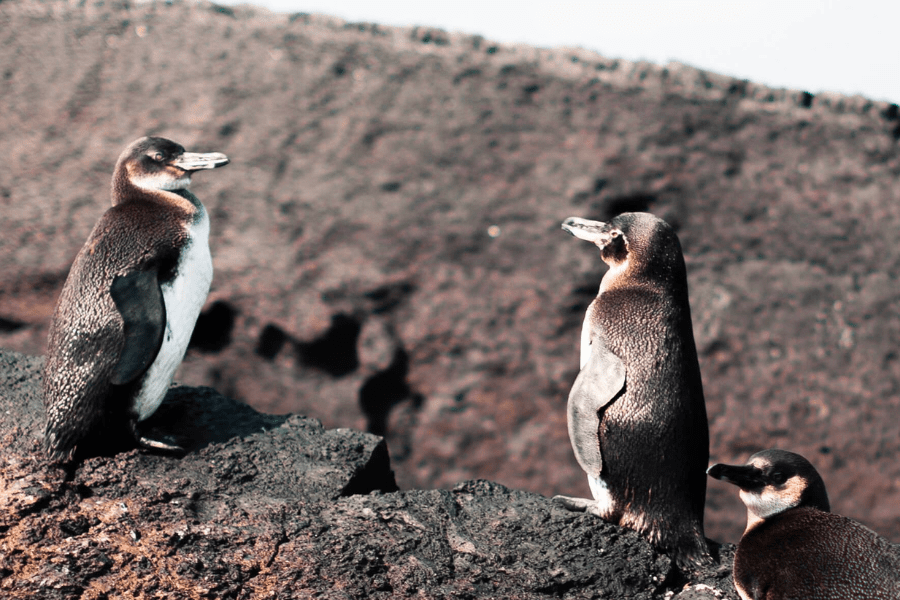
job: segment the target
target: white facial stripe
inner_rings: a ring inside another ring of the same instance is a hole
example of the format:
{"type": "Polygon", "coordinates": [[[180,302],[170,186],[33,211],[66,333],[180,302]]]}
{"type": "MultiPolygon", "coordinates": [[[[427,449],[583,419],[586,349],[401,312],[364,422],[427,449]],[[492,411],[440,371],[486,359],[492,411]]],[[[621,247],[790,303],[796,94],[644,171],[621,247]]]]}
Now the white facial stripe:
{"type": "Polygon", "coordinates": [[[790,506],[785,506],[781,498],[775,495],[766,487],[761,493],[750,492],[743,490],[740,491],[740,496],[750,513],[759,518],[764,519],[792,507],[790,506]]]}
{"type": "Polygon", "coordinates": [[[783,485],[777,486],[771,485],[764,487],[759,493],[744,490],[740,490],[740,496],[750,513],[760,519],[764,519],[794,507],[800,503],[801,495],[807,486],[807,482],[799,476],[789,478],[783,485]]]}
{"type": "Polygon", "coordinates": [[[173,178],[170,174],[165,172],[149,175],[131,175],[131,182],[138,187],[147,190],[173,190],[188,189],[191,181],[189,175],[183,175],[177,178],[173,178]]]}

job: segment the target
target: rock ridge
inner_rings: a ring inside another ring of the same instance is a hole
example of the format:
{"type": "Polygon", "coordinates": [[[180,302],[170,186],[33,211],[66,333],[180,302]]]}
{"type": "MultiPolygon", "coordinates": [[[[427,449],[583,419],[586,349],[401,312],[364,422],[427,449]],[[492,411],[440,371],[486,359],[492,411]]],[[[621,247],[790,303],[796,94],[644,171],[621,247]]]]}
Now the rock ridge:
{"type": "MultiPolygon", "coordinates": [[[[329,429],[347,427],[384,436],[399,488],[451,490],[460,480],[483,479],[545,495],[588,495],[585,478],[572,453],[565,422],[565,400],[577,375],[580,322],[605,270],[590,246],[574,243],[558,227],[569,215],[604,220],[621,211],[651,211],[676,227],[686,256],[693,319],[710,425],[712,460],[736,464],[763,447],[786,447],[814,461],[826,482],[836,510],[900,542],[900,363],[896,349],[900,336],[900,122],[893,106],[874,103],[865,111],[844,97],[844,113],[825,106],[826,95],[765,102],[754,100],[756,85],[670,68],[619,63],[578,50],[509,47],[462,34],[346,23],[317,15],[280,15],[249,7],[231,9],[204,3],[6,0],[0,1],[0,146],[5,150],[0,186],[0,346],[34,356],[44,352],[52,309],[73,258],[109,202],[109,177],[124,145],[147,133],[173,139],[189,148],[225,152],[233,164],[215,177],[196,176],[192,188],[210,211],[214,285],[177,380],[188,386],[212,388],[265,414],[308,414],[329,429]]],[[[710,481],[705,522],[708,536],[735,543],[744,527],[744,508],[730,487],[710,481]]]]}
{"type": "Polygon", "coordinates": [[[482,480],[462,482],[451,490],[397,490],[383,438],[347,429],[325,430],[319,422],[298,416],[264,416],[207,388],[173,387],[151,424],[178,438],[190,450],[181,458],[131,451],[89,459],[67,470],[47,463],[40,452],[39,359],[0,349],[0,564],[0,588],[5,598],[391,598],[395,597],[512,598],[736,598],[729,579],[734,547],[714,545],[716,564],[686,577],[635,533],[561,508],[547,498],[482,480]]]}

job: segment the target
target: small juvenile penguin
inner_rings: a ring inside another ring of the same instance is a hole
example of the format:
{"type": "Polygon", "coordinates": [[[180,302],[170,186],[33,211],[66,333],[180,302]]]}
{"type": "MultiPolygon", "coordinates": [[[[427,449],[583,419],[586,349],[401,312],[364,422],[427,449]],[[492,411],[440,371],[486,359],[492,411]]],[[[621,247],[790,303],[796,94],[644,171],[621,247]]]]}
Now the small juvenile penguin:
{"type": "Polygon", "coordinates": [[[740,496],[748,510],[747,527],[737,548],[734,563],[734,584],[741,598],[747,600],[803,599],[807,600],[900,599],[900,551],[888,541],[857,522],[831,513],[824,482],[814,467],[801,455],[771,448],[754,454],[744,466],[717,464],[708,469],[709,476],[737,485],[740,489],[740,496]]]}
{"type": "Polygon", "coordinates": [[[581,369],[568,398],[568,430],[577,461],[586,472],[594,500],[557,496],[553,499],[572,510],[587,511],[609,521],[643,533],[654,546],[671,555],[682,568],[696,567],[710,561],[703,523],[709,445],[707,417],[689,307],[686,269],[678,237],[666,222],[648,213],[624,213],[606,223],[569,217],[561,226],[576,237],[596,244],[609,269],[601,281],[599,292],[587,310],[581,337],[581,369]]]}
{"type": "Polygon", "coordinates": [[[119,427],[127,426],[140,445],[176,451],[176,447],[142,437],[136,426],[158,408],[186,351],[196,321],[207,296],[212,278],[212,262],[208,244],[209,220],[204,206],[188,189],[193,172],[203,169],[214,169],[230,162],[223,153],[187,153],[181,145],[163,138],[145,137],[130,144],[118,158],[112,180],[112,206],[99,220],[73,264],[58,301],[50,329],[47,354],[43,369],[43,400],[47,415],[44,444],[52,460],[69,461],[80,447],[94,447],[119,427]]]}

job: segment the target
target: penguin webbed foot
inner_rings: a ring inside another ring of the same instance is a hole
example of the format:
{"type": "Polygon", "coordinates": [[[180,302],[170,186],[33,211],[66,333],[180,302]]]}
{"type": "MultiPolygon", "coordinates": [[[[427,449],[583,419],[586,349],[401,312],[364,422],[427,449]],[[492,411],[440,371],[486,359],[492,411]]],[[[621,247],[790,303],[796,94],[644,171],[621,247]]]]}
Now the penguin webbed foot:
{"type": "Polygon", "coordinates": [[[134,439],[140,447],[146,450],[181,456],[187,454],[183,447],[174,444],[170,444],[162,441],[153,439],[143,436],[139,436],[134,439]]]}
{"type": "Polygon", "coordinates": [[[552,501],[573,512],[584,512],[592,514],[598,517],[603,518],[600,512],[599,503],[593,499],[572,497],[560,495],[552,496],[552,501]]]}
{"type": "Polygon", "coordinates": [[[138,428],[137,422],[133,421],[130,424],[133,437],[136,443],[141,448],[153,452],[163,453],[178,456],[183,456],[187,453],[185,449],[178,445],[169,443],[161,440],[148,437],[142,434],[138,428]]]}

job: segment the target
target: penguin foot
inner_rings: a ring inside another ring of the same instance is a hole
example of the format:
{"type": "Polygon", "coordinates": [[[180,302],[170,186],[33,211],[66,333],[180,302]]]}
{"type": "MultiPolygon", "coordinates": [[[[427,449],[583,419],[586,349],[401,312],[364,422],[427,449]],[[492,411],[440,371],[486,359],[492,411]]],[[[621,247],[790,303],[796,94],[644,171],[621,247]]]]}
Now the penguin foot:
{"type": "Polygon", "coordinates": [[[169,454],[182,455],[186,454],[186,451],[180,446],[149,438],[138,434],[135,438],[138,445],[142,448],[149,450],[167,453],[169,454]]]}
{"type": "Polygon", "coordinates": [[[147,450],[177,455],[183,455],[187,453],[182,447],[145,436],[140,432],[136,420],[132,420],[129,424],[133,438],[139,447],[147,450]]]}
{"type": "Polygon", "coordinates": [[[593,499],[570,497],[561,495],[557,495],[552,498],[552,501],[573,512],[586,512],[594,515],[603,518],[600,511],[599,503],[593,499]]]}

